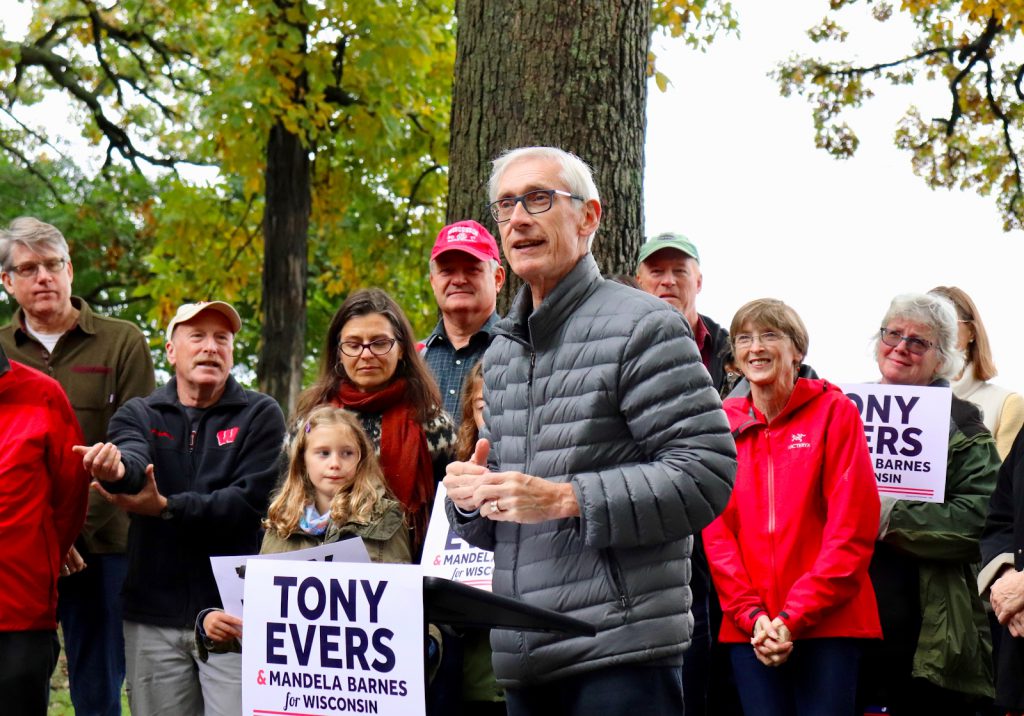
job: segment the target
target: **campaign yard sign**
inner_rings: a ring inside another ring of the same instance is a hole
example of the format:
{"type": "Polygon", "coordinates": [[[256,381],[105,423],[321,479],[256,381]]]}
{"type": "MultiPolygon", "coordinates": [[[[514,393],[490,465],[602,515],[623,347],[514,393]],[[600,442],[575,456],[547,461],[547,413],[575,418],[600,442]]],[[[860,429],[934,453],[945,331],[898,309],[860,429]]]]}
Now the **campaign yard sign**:
{"type": "Polygon", "coordinates": [[[900,499],[942,503],[944,499],[952,392],[950,388],[875,384],[847,384],[840,387],[859,409],[863,423],[879,492],[900,499]]]}
{"type": "Polygon", "coordinates": [[[263,560],[248,562],[245,583],[243,658],[243,715],[248,716],[303,716],[360,713],[394,716],[415,716],[425,714],[423,593],[422,574],[417,565],[375,564],[349,564],[263,560]]]}
{"type": "Polygon", "coordinates": [[[220,594],[224,610],[231,615],[240,616],[243,612],[243,594],[246,565],[249,560],[259,560],[270,559],[294,561],[346,562],[369,563],[370,559],[362,540],[357,537],[353,537],[301,550],[263,555],[214,556],[210,558],[212,571],[220,594]]]}
{"type": "Polygon", "coordinates": [[[425,540],[421,562],[425,576],[440,577],[490,591],[493,571],[493,552],[470,545],[457,536],[450,526],[445,510],[446,488],[439,482],[425,540]]]}

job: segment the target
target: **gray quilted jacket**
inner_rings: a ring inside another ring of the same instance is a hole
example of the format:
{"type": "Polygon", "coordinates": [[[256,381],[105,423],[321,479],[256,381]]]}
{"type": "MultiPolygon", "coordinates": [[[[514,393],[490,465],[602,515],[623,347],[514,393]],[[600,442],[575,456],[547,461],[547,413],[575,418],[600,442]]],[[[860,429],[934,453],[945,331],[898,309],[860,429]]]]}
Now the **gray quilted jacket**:
{"type": "Polygon", "coordinates": [[[504,630],[491,631],[495,674],[502,685],[513,687],[540,683],[610,666],[647,663],[680,664],[692,630],[689,587],[691,535],[710,523],[726,506],[735,472],[735,448],[721,404],[682,316],[665,303],[639,291],[602,279],[592,255],[586,254],[534,312],[528,286],[522,288],[484,358],[487,431],[497,468],[572,483],[582,517],[526,525],[460,517],[449,499],[446,509],[457,532],[471,543],[495,551],[494,591],[586,621],[598,627],[596,638],[504,630]]]}

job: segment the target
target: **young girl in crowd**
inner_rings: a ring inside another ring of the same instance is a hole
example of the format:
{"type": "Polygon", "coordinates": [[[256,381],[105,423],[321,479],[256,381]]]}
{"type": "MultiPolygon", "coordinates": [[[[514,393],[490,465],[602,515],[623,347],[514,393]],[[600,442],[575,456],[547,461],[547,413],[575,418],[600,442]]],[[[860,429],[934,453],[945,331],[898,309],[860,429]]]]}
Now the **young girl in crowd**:
{"type": "Polygon", "coordinates": [[[355,415],[341,408],[325,406],[313,410],[303,424],[291,450],[289,470],[283,487],[271,503],[264,526],[267,530],[261,550],[262,554],[280,553],[334,542],[347,535],[357,535],[361,537],[373,562],[409,563],[411,559],[408,532],[403,529],[403,513],[400,505],[387,490],[373,447],[355,415]]]}
{"type": "Polygon", "coordinates": [[[461,399],[461,419],[457,433],[455,446],[456,460],[467,461],[472,457],[480,430],[484,426],[483,417],[484,402],[483,395],[483,386],[482,363],[478,362],[465,377],[461,399]]]}
{"type": "MultiPolygon", "coordinates": [[[[356,417],[345,409],[323,406],[313,410],[303,422],[289,452],[290,462],[284,484],[271,503],[264,525],[266,531],[260,554],[282,553],[335,542],[347,535],[359,535],[372,561],[387,563],[411,563],[411,548],[401,506],[388,492],[373,447],[356,417]]],[[[215,609],[200,614],[197,629],[201,651],[233,649],[242,632],[242,619],[215,609]]]]}

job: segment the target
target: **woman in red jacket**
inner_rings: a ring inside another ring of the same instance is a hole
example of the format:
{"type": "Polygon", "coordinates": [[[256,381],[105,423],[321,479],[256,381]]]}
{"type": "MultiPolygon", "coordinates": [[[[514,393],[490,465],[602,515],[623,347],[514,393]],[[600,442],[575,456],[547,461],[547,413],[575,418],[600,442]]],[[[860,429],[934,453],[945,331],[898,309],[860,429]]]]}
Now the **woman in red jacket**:
{"type": "Polygon", "coordinates": [[[809,345],[805,326],[793,309],[776,299],[760,299],[744,305],[734,317],[730,331],[735,366],[749,383],[749,395],[729,398],[724,405],[737,446],[738,468],[733,494],[723,514],[703,531],[705,546],[724,616],[719,639],[732,644],[731,657],[744,711],[748,714],[854,714],[862,639],[882,637],[875,600],[867,570],[878,528],[879,499],[862,423],[855,405],[837,388],[824,381],[796,377],[809,345]]]}

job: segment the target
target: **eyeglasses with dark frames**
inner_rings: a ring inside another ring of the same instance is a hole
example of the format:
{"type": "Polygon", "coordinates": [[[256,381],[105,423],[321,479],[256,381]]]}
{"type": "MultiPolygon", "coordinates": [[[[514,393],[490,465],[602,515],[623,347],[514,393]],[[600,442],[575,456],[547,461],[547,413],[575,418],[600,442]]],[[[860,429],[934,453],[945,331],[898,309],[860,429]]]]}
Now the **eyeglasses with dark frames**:
{"type": "Polygon", "coordinates": [[[22,278],[34,278],[38,273],[41,266],[50,274],[56,274],[62,271],[69,261],[65,258],[61,257],[38,262],[30,262],[21,264],[11,267],[10,272],[22,278]]]}
{"type": "Polygon", "coordinates": [[[933,342],[928,340],[912,336],[904,336],[897,331],[885,329],[884,327],[880,329],[881,341],[886,345],[894,348],[899,346],[901,342],[905,342],[907,351],[915,355],[923,355],[934,346],[933,342]]]}
{"type": "Polygon", "coordinates": [[[488,207],[495,221],[501,224],[510,220],[517,204],[522,203],[526,212],[532,215],[543,213],[551,209],[555,194],[580,201],[585,201],[584,197],[562,190],[552,189],[538,189],[516,196],[504,197],[489,204],[488,207]]]}
{"type": "Polygon", "coordinates": [[[394,337],[387,339],[379,339],[366,343],[362,343],[354,341],[344,341],[340,343],[340,349],[343,354],[347,356],[356,358],[360,357],[365,349],[369,349],[370,353],[375,356],[380,357],[388,354],[394,347],[397,341],[394,337]]]}

